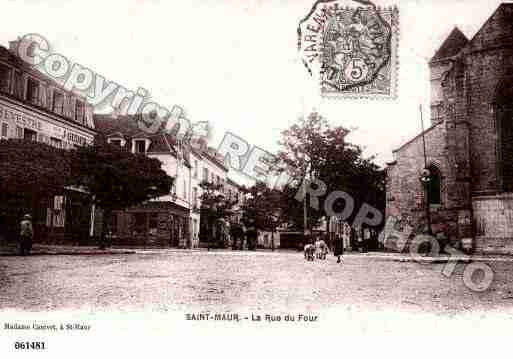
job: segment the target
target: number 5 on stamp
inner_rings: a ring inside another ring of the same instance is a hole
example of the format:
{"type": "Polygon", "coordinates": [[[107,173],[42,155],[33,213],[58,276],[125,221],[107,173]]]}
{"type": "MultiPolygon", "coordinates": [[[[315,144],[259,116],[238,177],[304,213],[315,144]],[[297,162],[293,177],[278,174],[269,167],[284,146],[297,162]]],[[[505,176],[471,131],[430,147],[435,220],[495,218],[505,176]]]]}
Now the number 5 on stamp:
{"type": "Polygon", "coordinates": [[[298,45],[301,56],[308,71],[312,74],[315,68],[319,68],[320,89],[321,95],[325,97],[348,98],[374,98],[393,99],[397,98],[398,34],[398,7],[382,8],[377,7],[369,1],[363,0],[351,0],[355,7],[342,6],[349,1],[339,0],[318,0],[305,18],[301,20],[298,29],[298,45]]]}

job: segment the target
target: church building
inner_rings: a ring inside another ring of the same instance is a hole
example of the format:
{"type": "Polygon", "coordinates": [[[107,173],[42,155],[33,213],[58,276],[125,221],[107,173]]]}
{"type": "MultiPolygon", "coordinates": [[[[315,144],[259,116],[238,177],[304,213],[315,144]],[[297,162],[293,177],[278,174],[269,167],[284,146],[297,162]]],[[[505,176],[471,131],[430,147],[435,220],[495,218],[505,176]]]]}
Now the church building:
{"type": "Polygon", "coordinates": [[[439,238],[446,238],[454,248],[468,249],[478,253],[513,253],[513,3],[500,5],[472,39],[468,39],[459,29],[455,28],[429,62],[431,87],[431,123],[423,132],[393,151],[394,159],[387,167],[387,192],[386,215],[388,221],[393,220],[396,230],[414,234],[429,230],[439,238]]]}

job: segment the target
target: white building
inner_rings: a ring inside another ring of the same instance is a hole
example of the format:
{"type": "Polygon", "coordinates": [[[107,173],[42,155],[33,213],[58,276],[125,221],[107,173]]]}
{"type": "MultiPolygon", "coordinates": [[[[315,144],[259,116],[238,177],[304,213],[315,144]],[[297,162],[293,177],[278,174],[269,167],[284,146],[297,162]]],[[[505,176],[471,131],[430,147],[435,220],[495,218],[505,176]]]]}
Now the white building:
{"type": "MultiPolygon", "coordinates": [[[[227,180],[228,168],[224,166],[222,159],[216,154],[215,150],[206,148],[204,145],[195,148],[200,152],[202,158],[200,172],[200,178],[198,179],[200,183],[205,182],[221,185],[222,187],[217,193],[224,196],[224,188],[227,180]]],[[[203,235],[199,238],[202,243],[199,244],[204,247],[209,245],[204,241],[211,240],[212,235],[209,228],[214,228],[212,223],[208,224],[206,218],[200,216],[200,232],[203,235]]],[[[202,192],[200,188],[198,191],[200,197],[202,192]]],[[[200,207],[201,209],[201,202],[200,207]]]]}
{"type": "Polygon", "coordinates": [[[200,216],[201,201],[202,189],[200,185],[202,181],[203,166],[203,157],[200,151],[194,148],[191,148],[189,154],[189,159],[191,167],[190,197],[190,229],[192,245],[193,249],[199,247],[200,216]]]}

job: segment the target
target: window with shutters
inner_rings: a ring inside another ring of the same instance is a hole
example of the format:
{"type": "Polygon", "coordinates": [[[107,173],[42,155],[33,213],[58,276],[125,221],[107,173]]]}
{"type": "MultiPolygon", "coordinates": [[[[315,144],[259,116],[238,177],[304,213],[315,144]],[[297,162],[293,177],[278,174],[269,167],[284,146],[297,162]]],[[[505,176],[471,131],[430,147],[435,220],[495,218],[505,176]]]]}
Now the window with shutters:
{"type": "Polygon", "coordinates": [[[23,77],[21,72],[15,69],[14,74],[14,96],[20,99],[23,99],[24,93],[24,84],[23,77]]]}
{"type": "Polygon", "coordinates": [[[35,105],[39,105],[39,82],[36,80],[32,78],[28,78],[27,81],[27,93],[26,100],[31,103],[35,105]]]}
{"type": "Polygon", "coordinates": [[[8,138],[8,124],[4,122],[2,124],[1,122],[0,138],[4,138],[4,139],[8,138]]]}
{"type": "Polygon", "coordinates": [[[83,124],[85,124],[85,106],[83,102],[78,100],[75,103],[75,120],[80,123],[83,124]]]}
{"type": "Polygon", "coordinates": [[[18,126],[16,126],[16,138],[21,139],[25,138],[24,137],[24,132],[22,127],[18,126]]]}
{"type": "Polygon", "coordinates": [[[10,93],[11,78],[12,70],[11,68],[3,64],[0,64],[0,92],[6,93],[10,93]]]}
{"type": "Polygon", "coordinates": [[[64,114],[64,103],[65,99],[64,98],[64,94],[58,91],[54,91],[52,108],[55,113],[62,115],[64,114]]]}

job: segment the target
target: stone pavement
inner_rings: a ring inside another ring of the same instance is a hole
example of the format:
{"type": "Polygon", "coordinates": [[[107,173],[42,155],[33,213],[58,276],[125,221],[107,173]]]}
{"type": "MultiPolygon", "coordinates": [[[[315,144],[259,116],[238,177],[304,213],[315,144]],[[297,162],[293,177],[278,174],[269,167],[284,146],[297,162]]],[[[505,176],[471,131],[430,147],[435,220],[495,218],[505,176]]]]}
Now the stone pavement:
{"type": "Polygon", "coordinates": [[[40,311],[83,309],[95,311],[143,310],[172,311],[178,310],[197,311],[208,310],[218,312],[243,311],[249,312],[265,310],[271,312],[304,311],[312,312],[334,308],[349,308],[353,310],[397,310],[452,314],[475,310],[500,310],[512,307],[513,303],[513,262],[489,262],[495,275],[492,286],[484,292],[473,292],[463,284],[464,263],[457,263],[453,274],[447,277],[442,274],[445,264],[431,263],[397,262],[392,254],[346,254],[342,264],[337,264],[333,254],[326,260],[305,261],[301,252],[285,251],[267,252],[160,250],[139,249],[133,255],[91,255],[3,257],[0,262],[0,310],[13,309],[40,311]]]}

